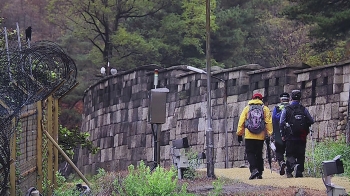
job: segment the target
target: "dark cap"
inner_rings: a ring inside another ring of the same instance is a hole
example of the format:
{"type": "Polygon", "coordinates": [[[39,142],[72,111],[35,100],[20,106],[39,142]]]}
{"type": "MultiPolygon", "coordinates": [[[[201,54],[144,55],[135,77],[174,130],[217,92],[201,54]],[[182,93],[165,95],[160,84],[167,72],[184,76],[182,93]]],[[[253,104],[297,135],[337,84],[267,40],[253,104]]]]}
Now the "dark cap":
{"type": "Polygon", "coordinates": [[[257,98],[261,100],[263,99],[263,98],[262,94],[258,93],[257,93],[253,94],[253,95],[252,99],[256,99],[257,98]]]}
{"type": "Polygon", "coordinates": [[[284,92],[285,93],[280,94],[280,99],[282,100],[287,99],[285,100],[289,100],[290,96],[288,93],[284,92]]]}
{"type": "Polygon", "coordinates": [[[301,98],[301,91],[299,90],[293,90],[291,94],[292,101],[293,100],[300,100],[301,98]]]}

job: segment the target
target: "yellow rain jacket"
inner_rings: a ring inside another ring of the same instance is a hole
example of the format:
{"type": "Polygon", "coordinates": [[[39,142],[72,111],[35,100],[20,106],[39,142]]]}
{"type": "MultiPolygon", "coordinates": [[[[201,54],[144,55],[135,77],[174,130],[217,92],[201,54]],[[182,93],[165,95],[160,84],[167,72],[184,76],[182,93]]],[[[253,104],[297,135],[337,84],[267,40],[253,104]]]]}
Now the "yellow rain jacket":
{"type": "Polygon", "coordinates": [[[270,110],[267,106],[264,106],[263,111],[264,109],[264,117],[266,125],[266,130],[258,134],[255,134],[251,132],[247,129],[245,127],[245,121],[247,118],[248,117],[249,105],[254,104],[263,104],[263,102],[261,100],[257,99],[253,99],[248,102],[248,106],[245,107],[242,112],[239,119],[238,126],[236,134],[239,136],[241,136],[244,134],[245,139],[252,139],[261,140],[265,140],[265,138],[266,132],[270,137],[273,132],[272,123],[272,118],[270,110]]]}

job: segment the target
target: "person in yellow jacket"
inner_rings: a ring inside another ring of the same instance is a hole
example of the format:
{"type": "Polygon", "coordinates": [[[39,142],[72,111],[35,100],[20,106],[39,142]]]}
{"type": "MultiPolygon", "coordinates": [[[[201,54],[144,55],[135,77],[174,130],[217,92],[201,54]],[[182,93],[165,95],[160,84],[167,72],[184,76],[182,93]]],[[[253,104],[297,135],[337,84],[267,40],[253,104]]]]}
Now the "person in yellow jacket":
{"type": "Polygon", "coordinates": [[[243,133],[245,140],[245,150],[249,164],[249,168],[251,173],[249,179],[262,179],[262,175],[264,170],[263,149],[264,142],[266,135],[270,136],[273,132],[272,123],[272,118],[270,110],[262,101],[263,97],[260,93],[255,93],[252,98],[248,103],[241,113],[236,134],[237,134],[239,143],[243,142],[243,133]],[[261,113],[257,112],[253,113],[251,107],[261,107],[261,113]],[[258,116],[261,116],[261,126],[259,126],[259,121],[258,116]],[[252,116],[256,119],[251,120],[252,116]],[[255,125],[258,128],[253,129],[255,125]]]}

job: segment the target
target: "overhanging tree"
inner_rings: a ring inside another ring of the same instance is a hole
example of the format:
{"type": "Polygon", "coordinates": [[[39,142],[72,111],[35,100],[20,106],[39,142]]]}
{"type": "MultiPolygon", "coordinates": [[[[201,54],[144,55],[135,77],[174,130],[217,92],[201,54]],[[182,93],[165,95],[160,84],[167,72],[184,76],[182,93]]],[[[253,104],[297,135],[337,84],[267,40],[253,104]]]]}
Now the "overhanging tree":
{"type": "MultiPolygon", "coordinates": [[[[146,18],[135,18],[128,22],[128,31],[130,32],[139,27],[139,33],[149,41],[155,49],[147,53],[144,58],[152,58],[153,62],[157,62],[166,67],[182,64],[186,64],[198,67],[202,67],[205,66],[205,28],[206,22],[205,9],[205,2],[201,0],[193,0],[191,1],[185,0],[173,2],[172,6],[165,8],[156,14],[146,18]]],[[[216,0],[211,0],[211,29],[214,30],[217,28],[215,20],[215,16],[213,11],[216,7],[216,0]]]]}
{"type": "Polygon", "coordinates": [[[286,1],[276,0],[263,0],[233,1],[221,0],[219,4],[220,9],[217,12],[217,17],[218,29],[213,35],[213,53],[214,57],[219,63],[223,63],[226,67],[239,66],[248,63],[256,63],[266,67],[278,66],[295,63],[296,59],[300,57],[298,47],[304,45],[309,41],[304,38],[305,27],[293,25],[294,23],[287,21],[278,14],[282,9],[286,1]]]}
{"type": "Polygon", "coordinates": [[[90,55],[96,64],[97,63],[106,62],[114,60],[114,58],[122,59],[133,55],[139,53],[147,47],[147,42],[136,34],[128,33],[125,28],[125,23],[132,18],[139,18],[148,16],[156,13],[165,6],[168,6],[171,1],[163,0],[152,0],[148,1],[136,0],[121,0],[117,1],[105,0],[51,0],[49,7],[51,20],[62,27],[63,29],[67,29],[73,32],[77,39],[89,40],[94,45],[94,49],[90,55]],[[121,43],[120,40],[121,36],[123,39],[121,43]],[[136,45],[139,47],[131,47],[136,45]]]}
{"type": "Polygon", "coordinates": [[[346,0],[288,0],[293,3],[285,9],[284,14],[290,19],[299,21],[305,24],[315,24],[314,28],[310,32],[310,36],[317,39],[319,41],[313,46],[321,51],[329,48],[334,46],[339,40],[345,40],[349,38],[350,26],[350,1],[346,0]]]}
{"type": "Polygon", "coordinates": [[[168,59],[174,54],[178,54],[179,59],[183,59],[187,47],[199,54],[203,53],[202,48],[205,32],[202,28],[205,24],[205,4],[198,0],[194,1],[190,1],[152,0],[148,1],[138,0],[124,0],[114,1],[100,0],[96,1],[90,0],[50,0],[50,4],[49,9],[51,13],[51,20],[63,28],[73,32],[77,39],[89,40],[94,46],[89,55],[95,64],[110,62],[113,62],[115,67],[123,69],[127,69],[136,66],[152,63],[166,63],[177,64],[168,59]]]}

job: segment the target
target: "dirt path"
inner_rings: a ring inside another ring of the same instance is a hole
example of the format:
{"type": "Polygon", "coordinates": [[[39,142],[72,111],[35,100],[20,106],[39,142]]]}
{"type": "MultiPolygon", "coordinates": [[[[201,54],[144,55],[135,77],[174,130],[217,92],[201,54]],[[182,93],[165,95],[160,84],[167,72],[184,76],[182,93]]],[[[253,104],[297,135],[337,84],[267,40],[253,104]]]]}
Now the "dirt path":
{"type": "MultiPolygon", "coordinates": [[[[281,176],[275,172],[270,173],[270,169],[265,169],[262,180],[247,180],[250,175],[248,168],[232,168],[230,169],[215,169],[215,175],[219,177],[224,177],[232,179],[236,179],[244,183],[255,185],[265,185],[284,188],[290,187],[309,188],[319,190],[326,190],[325,186],[321,178],[312,178],[308,177],[300,178],[286,178],[286,176],[281,176]]],[[[332,182],[337,185],[343,187],[348,191],[350,191],[350,182],[348,179],[339,177],[333,177],[332,182]]]]}
{"type": "MultiPolygon", "coordinates": [[[[325,186],[321,178],[312,178],[308,177],[300,178],[286,178],[286,176],[281,176],[275,172],[270,173],[270,169],[265,169],[263,176],[263,179],[248,180],[250,173],[248,168],[232,168],[228,169],[215,169],[214,173],[218,178],[223,177],[230,180],[223,185],[222,193],[225,195],[271,195],[281,195],[285,196],[294,195],[304,196],[309,195],[321,195],[327,195],[325,186]]],[[[189,191],[198,195],[207,195],[214,192],[212,184],[213,180],[209,180],[204,178],[201,180],[189,181],[189,191]]],[[[344,188],[348,193],[350,190],[350,183],[349,179],[339,177],[331,178],[333,183],[344,188]]],[[[206,171],[205,169],[201,171],[206,171]]]]}

